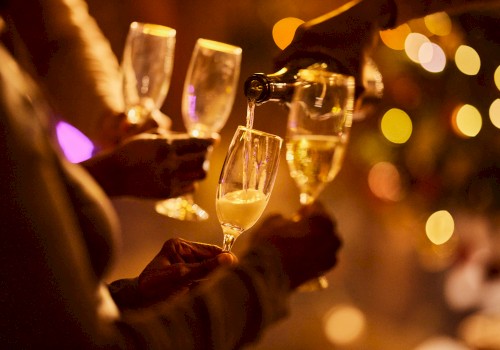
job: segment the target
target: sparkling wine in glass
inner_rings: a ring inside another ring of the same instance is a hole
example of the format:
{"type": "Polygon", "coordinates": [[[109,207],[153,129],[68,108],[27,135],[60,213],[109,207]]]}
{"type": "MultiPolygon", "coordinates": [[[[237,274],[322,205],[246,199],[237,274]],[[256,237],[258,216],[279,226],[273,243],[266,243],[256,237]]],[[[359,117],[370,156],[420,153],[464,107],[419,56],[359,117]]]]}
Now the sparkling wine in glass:
{"type": "Polygon", "coordinates": [[[161,128],[164,122],[161,118],[162,114],[158,113],[167,95],[169,89],[173,65],[176,36],[176,30],[162,25],[147,23],[131,22],[129,29],[123,55],[121,66],[122,71],[124,100],[128,121],[132,124],[141,125],[149,118],[154,118],[161,128]]]}
{"type": "MultiPolygon", "coordinates": [[[[300,204],[309,205],[315,201],[328,183],[334,179],[341,169],[352,123],[352,119],[354,100],[354,77],[347,76],[318,69],[307,69],[299,71],[299,76],[290,107],[287,126],[286,145],[286,158],[291,176],[300,190],[300,204]]],[[[325,277],[320,277],[318,281],[311,281],[302,289],[319,289],[324,288],[328,285],[325,277]]]]}
{"type": "Polygon", "coordinates": [[[218,218],[224,234],[223,247],[224,251],[230,251],[235,241],[240,234],[249,229],[256,223],[262,214],[269,200],[277,174],[279,163],[279,156],[283,139],[278,136],[253,129],[239,126],[230,144],[219,179],[216,196],[216,209],[218,218]]]}
{"type": "MultiPolygon", "coordinates": [[[[182,101],[182,112],[184,125],[191,137],[206,138],[218,138],[220,131],[227,121],[233,106],[236,93],[240,70],[242,48],[216,41],[199,38],[193,51],[184,86],[182,101]]],[[[164,200],[157,203],[156,208],[157,212],[175,219],[195,221],[208,219],[208,213],[194,202],[192,194],[188,194],[180,197],[164,200]]],[[[208,161],[204,164],[208,166],[208,161]]]]}

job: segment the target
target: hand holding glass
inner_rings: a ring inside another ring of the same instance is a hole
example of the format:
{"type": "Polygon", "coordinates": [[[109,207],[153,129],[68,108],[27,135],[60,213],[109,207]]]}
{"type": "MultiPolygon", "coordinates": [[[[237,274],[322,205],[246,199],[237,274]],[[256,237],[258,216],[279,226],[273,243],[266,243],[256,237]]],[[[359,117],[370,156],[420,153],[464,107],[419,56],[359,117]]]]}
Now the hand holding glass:
{"type": "Polygon", "coordinates": [[[221,172],[216,195],[216,209],[218,218],[224,233],[223,250],[230,251],[236,239],[239,235],[253,226],[263,213],[271,194],[278,170],[280,149],[283,141],[280,137],[257,130],[239,126],[232,140],[221,172]]]}
{"type": "MultiPolygon", "coordinates": [[[[300,192],[300,202],[303,206],[314,202],[327,184],[333,180],[341,169],[352,121],[354,98],[354,78],[352,77],[320,70],[300,70],[298,84],[295,89],[290,108],[287,129],[286,143],[287,151],[286,157],[289,167],[291,177],[295,180],[300,192]]],[[[320,277],[317,287],[312,289],[324,288],[328,285],[325,277],[320,277]]]]}
{"type": "MultiPolygon", "coordinates": [[[[204,39],[198,39],[192,55],[184,86],[182,102],[182,112],[184,124],[190,136],[201,138],[219,138],[218,134],[228,119],[234,102],[240,70],[241,54],[241,48],[220,42],[204,39]]],[[[208,213],[193,202],[192,194],[165,200],[157,203],[156,208],[157,212],[167,216],[181,220],[204,220],[208,218],[208,213]]]]}
{"type": "Polygon", "coordinates": [[[176,33],[175,29],[155,24],[134,22],[130,26],[124,50],[122,62],[123,89],[125,106],[128,120],[131,124],[141,125],[149,118],[153,118],[161,127],[165,121],[161,120],[159,110],[168,93],[173,66],[176,33]]]}

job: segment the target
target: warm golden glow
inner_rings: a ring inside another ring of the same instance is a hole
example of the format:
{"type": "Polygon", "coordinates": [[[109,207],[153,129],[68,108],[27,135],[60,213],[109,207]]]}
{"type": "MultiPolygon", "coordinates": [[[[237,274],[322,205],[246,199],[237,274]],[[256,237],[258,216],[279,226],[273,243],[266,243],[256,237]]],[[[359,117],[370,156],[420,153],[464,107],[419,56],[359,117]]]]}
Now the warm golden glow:
{"type": "Polygon", "coordinates": [[[374,195],[381,199],[389,201],[396,201],[400,200],[402,196],[401,191],[402,193],[401,177],[397,168],[392,164],[388,162],[381,162],[374,165],[370,170],[368,176],[368,183],[370,189],[374,195]]]}
{"type": "Polygon", "coordinates": [[[382,118],[380,127],[383,134],[385,138],[394,143],[398,144],[402,144],[408,141],[412,133],[413,126],[410,118],[407,113],[402,110],[396,108],[392,108],[386,112],[382,118]]]}
{"type": "Polygon", "coordinates": [[[382,41],[386,46],[394,50],[404,50],[405,46],[405,40],[407,36],[412,32],[408,24],[402,24],[394,29],[390,30],[381,31],[379,34],[382,41]]]}
{"type": "Polygon", "coordinates": [[[489,116],[491,121],[494,126],[500,129],[500,99],[495,99],[490,106],[489,111],[489,116]]]}
{"type": "Polygon", "coordinates": [[[459,135],[467,137],[474,137],[478,134],[482,127],[482,118],[480,113],[477,108],[469,104],[465,104],[457,108],[453,114],[453,118],[452,122],[455,130],[459,135]]]}
{"type": "Polygon", "coordinates": [[[434,43],[423,43],[420,47],[418,54],[419,61],[423,68],[430,72],[435,73],[442,72],[446,65],[446,56],[442,48],[438,45],[434,43]]]}
{"type": "Polygon", "coordinates": [[[304,21],[297,18],[289,17],[280,20],[273,26],[272,33],[273,39],[275,43],[280,49],[284,49],[286,47],[290,44],[292,40],[296,30],[304,21]]]}
{"type": "Polygon", "coordinates": [[[345,304],[336,306],[329,311],[325,317],[324,322],[324,327],[325,335],[332,344],[339,345],[344,345],[349,344],[357,340],[362,334],[366,326],[365,316],[360,309],[350,305],[345,304]]]}
{"type": "Polygon", "coordinates": [[[425,35],[418,33],[412,33],[407,36],[407,37],[405,41],[405,51],[407,55],[413,62],[420,63],[418,55],[419,51],[421,47],[424,43],[430,43],[430,41],[425,35]]]}
{"type": "Polygon", "coordinates": [[[452,237],[454,230],[454,221],[452,216],[447,210],[442,210],[432,213],[427,220],[425,228],[426,234],[429,240],[436,245],[440,245],[448,241],[452,237]]]}
{"type": "Polygon", "coordinates": [[[480,71],[481,61],[479,55],[473,48],[465,45],[460,45],[455,54],[455,62],[458,69],[463,73],[467,75],[475,75],[480,71]]]}
{"type": "Polygon", "coordinates": [[[445,36],[451,33],[452,23],[450,18],[447,13],[443,12],[438,12],[424,17],[424,22],[428,30],[432,33],[439,36],[445,36]]]}

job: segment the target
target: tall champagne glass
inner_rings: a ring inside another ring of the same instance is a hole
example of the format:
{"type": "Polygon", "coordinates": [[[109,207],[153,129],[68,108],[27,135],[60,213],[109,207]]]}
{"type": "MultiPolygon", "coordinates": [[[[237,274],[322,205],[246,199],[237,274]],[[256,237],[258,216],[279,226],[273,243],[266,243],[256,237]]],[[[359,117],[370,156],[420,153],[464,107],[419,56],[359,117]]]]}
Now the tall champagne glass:
{"type": "Polygon", "coordinates": [[[278,136],[253,129],[239,126],[233,137],[221,171],[216,194],[216,209],[218,218],[224,234],[223,247],[224,251],[230,251],[236,239],[239,235],[253,226],[263,213],[271,194],[277,174],[279,163],[279,155],[283,139],[278,136]]]}
{"type": "MultiPolygon", "coordinates": [[[[287,127],[286,144],[287,151],[286,155],[291,177],[295,180],[300,192],[300,204],[308,205],[315,201],[328,183],[334,179],[340,170],[342,165],[352,120],[354,97],[354,77],[329,72],[322,70],[306,69],[299,72],[298,84],[295,89],[290,108],[287,127]]],[[[327,279],[323,276],[317,281],[312,281],[303,286],[303,289],[316,289],[327,288],[327,279]]]]}
{"type": "MultiPolygon", "coordinates": [[[[224,43],[200,38],[197,41],[193,51],[184,86],[182,101],[182,112],[184,124],[188,132],[192,137],[207,138],[219,138],[218,134],[228,119],[235,99],[240,70],[242,48],[224,43]]],[[[181,220],[204,220],[208,218],[207,212],[194,203],[192,193],[180,197],[164,200],[157,203],[156,208],[158,213],[181,220]]]]}
{"type": "Polygon", "coordinates": [[[123,80],[123,89],[125,106],[128,120],[131,124],[142,124],[149,118],[154,118],[161,127],[164,121],[158,119],[163,115],[158,112],[166,97],[169,89],[173,65],[176,36],[176,30],[165,26],[147,23],[131,22],[128,32],[121,65],[123,80]]]}

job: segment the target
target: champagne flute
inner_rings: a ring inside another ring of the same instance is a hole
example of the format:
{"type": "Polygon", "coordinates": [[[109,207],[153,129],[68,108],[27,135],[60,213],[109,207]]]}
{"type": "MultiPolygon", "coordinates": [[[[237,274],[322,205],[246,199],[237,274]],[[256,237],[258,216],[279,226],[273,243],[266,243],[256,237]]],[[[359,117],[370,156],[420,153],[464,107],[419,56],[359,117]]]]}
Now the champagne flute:
{"type": "Polygon", "coordinates": [[[278,136],[253,129],[239,126],[232,140],[222,168],[218,184],[216,198],[216,209],[218,218],[224,234],[223,250],[230,251],[235,241],[239,235],[253,226],[261,216],[266,206],[273,188],[279,165],[279,155],[283,139],[278,136]]]}
{"type": "MultiPolygon", "coordinates": [[[[352,122],[354,99],[354,77],[333,73],[319,69],[306,69],[299,72],[298,83],[295,89],[290,108],[287,125],[286,146],[287,150],[286,157],[291,177],[295,180],[300,192],[300,203],[305,206],[314,202],[325,187],[329,183],[336,177],[341,168],[352,122]]],[[[302,289],[307,290],[314,290],[326,288],[328,284],[326,279],[323,275],[316,281],[307,282],[302,289]]]]}
{"type": "MultiPolygon", "coordinates": [[[[194,48],[183,89],[182,108],[183,122],[190,136],[202,138],[219,138],[218,134],[228,119],[235,99],[240,70],[242,48],[221,42],[199,38],[194,48]]],[[[161,201],[156,204],[156,212],[175,219],[195,221],[208,219],[208,213],[194,202],[192,194],[186,195],[161,201]]],[[[208,167],[208,160],[204,165],[208,167]]]]}
{"type": "Polygon", "coordinates": [[[123,81],[123,90],[125,107],[128,121],[134,125],[141,125],[152,117],[159,125],[161,129],[166,121],[161,118],[162,114],[159,110],[165,99],[169,89],[173,66],[175,44],[176,38],[176,30],[162,25],[147,23],[132,22],[129,28],[121,65],[123,81]]]}

